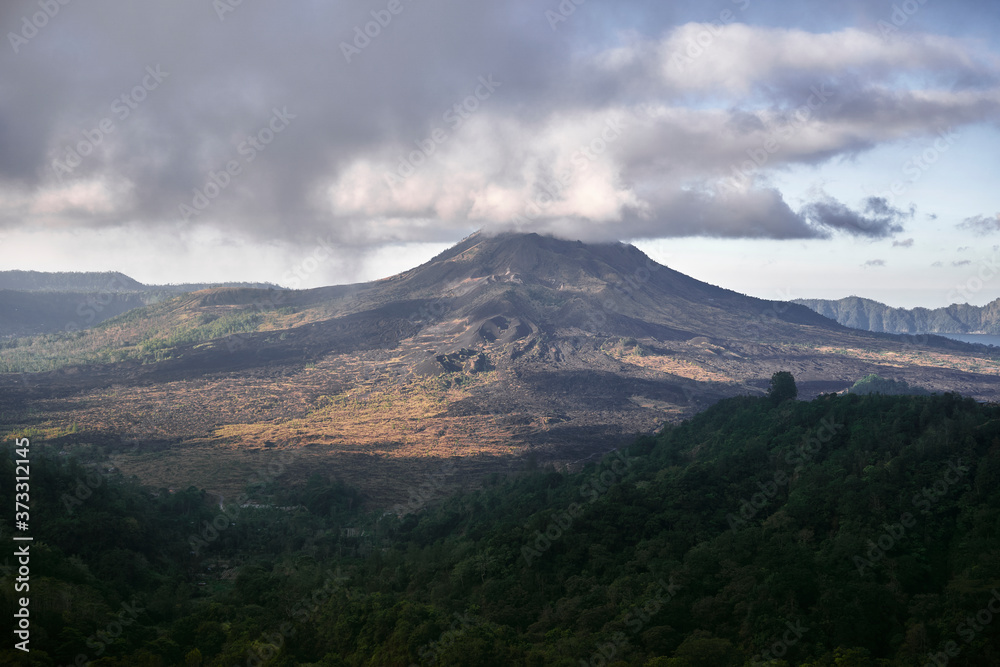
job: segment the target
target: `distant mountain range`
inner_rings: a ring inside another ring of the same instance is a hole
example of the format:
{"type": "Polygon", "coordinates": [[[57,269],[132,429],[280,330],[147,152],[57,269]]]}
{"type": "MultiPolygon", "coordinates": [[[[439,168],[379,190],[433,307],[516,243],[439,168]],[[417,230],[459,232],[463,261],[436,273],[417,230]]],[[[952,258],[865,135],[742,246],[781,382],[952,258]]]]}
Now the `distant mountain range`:
{"type": "Polygon", "coordinates": [[[1000,335],[1000,298],[980,307],[967,304],[954,304],[947,307],[934,309],[920,308],[907,309],[891,307],[876,301],[855,296],[836,300],[810,299],[797,299],[793,302],[807,307],[845,326],[866,331],[899,334],[987,334],[1000,335]]]}
{"type": "Polygon", "coordinates": [[[268,283],[199,283],[168,285],[145,285],[120,272],[49,272],[11,270],[0,273],[0,337],[32,335],[84,329],[133,309],[158,302],[180,294],[218,287],[231,287],[284,289],[268,283]]]}
{"type": "Polygon", "coordinates": [[[242,287],[264,289],[284,289],[271,283],[247,282],[193,283],[159,285],[145,285],[120,272],[47,272],[16,270],[0,271],[0,290],[11,290],[33,292],[110,292],[114,293],[131,292],[163,292],[184,293],[219,287],[242,287]]]}

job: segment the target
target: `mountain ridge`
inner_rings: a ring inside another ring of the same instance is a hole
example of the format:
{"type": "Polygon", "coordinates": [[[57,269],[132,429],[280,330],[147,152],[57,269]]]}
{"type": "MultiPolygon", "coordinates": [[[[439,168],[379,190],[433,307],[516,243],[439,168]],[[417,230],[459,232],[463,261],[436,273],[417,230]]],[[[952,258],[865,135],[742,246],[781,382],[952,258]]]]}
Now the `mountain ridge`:
{"type": "Polygon", "coordinates": [[[120,272],[49,272],[8,270],[0,272],[0,315],[0,337],[25,336],[85,329],[134,309],[160,302],[176,295],[219,287],[263,289],[285,289],[269,283],[198,283],[171,285],[145,285],[120,272]]]}
{"type": "Polygon", "coordinates": [[[1000,335],[1000,297],[982,307],[968,304],[953,304],[941,308],[931,309],[919,307],[911,309],[892,307],[877,301],[855,296],[851,296],[836,300],[814,299],[794,299],[793,303],[803,305],[845,326],[867,331],[900,334],[950,333],[957,334],[985,334],[1000,335]]]}
{"type": "Polygon", "coordinates": [[[90,272],[46,272],[31,270],[2,270],[0,274],[0,290],[7,290],[27,292],[132,292],[153,291],[188,292],[217,287],[239,287],[285,289],[275,284],[255,282],[223,282],[164,284],[144,284],[118,271],[90,272]]]}

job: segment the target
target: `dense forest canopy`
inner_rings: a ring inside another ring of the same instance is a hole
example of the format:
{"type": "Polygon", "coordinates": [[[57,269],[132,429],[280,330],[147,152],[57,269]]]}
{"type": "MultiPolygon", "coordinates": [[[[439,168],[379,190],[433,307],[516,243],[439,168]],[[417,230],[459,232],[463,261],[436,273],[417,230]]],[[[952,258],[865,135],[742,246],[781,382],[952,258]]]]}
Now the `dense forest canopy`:
{"type": "MultiPolygon", "coordinates": [[[[1000,541],[1000,408],[953,395],[891,396],[823,395],[811,402],[745,397],[730,398],[679,425],[644,438],[575,474],[536,468],[508,478],[492,477],[476,492],[456,495],[403,516],[371,510],[348,484],[316,476],[297,488],[262,477],[246,496],[222,507],[202,490],[151,490],[89,461],[33,443],[32,650],[28,656],[5,646],[0,654],[2,664],[59,665],[323,665],[660,665],[1000,665],[1000,541]]],[[[12,618],[14,561],[6,556],[2,604],[12,618]]],[[[12,456],[5,456],[1,480],[14,478],[12,456]]],[[[3,503],[13,505],[12,488],[0,486],[3,503]]]]}

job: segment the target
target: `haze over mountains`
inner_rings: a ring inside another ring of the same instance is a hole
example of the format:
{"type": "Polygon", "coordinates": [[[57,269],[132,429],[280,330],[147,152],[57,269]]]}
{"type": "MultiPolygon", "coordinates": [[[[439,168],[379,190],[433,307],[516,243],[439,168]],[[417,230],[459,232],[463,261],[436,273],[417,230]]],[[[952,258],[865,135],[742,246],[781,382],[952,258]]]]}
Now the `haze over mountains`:
{"type": "Polygon", "coordinates": [[[265,289],[278,287],[267,283],[205,283],[158,285],[145,285],[119,272],[59,272],[53,273],[34,271],[10,270],[0,272],[0,311],[4,316],[0,321],[0,337],[15,335],[19,336],[77,330],[89,327],[132,309],[164,300],[177,294],[224,286],[260,288],[265,289]]]}
{"type": "Polygon", "coordinates": [[[928,343],[849,329],[800,305],[762,300],[703,283],[656,263],[631,245],[586,244],[530,234],[472,235],[421,266],[386,279],[362,284],[289,291],[228,287],[183,294],[135,309],[80,332],[7,340],[0,350],[0,403],[21,427],[39,428],[67,442],[100,442],[123,451],[116,464],[156,484],[192,483],[224,493],[237,490],[248,459],[271,448],[299,451],[303,472],[317,468],[349,471],[362,489],[381,502],[399,501],[404,479],[451,456],[464,468],[463,483],[529,456],[570,465],[627,438],[689,415],[725,396],[763,393],[776,370],[793,372],[802,398],[843,390],[870,373],[939,391],[958,391],[985,400],[996,398],[1000,382],[997,362],[982,349],[936,338],[928,343]]]}
{"type": "Polygon", "coordinates": [[[797,299],[792,302],[804,305],[821,314],[849,327],[877,332],[913,334],[925,333],[980,334],[1000,334],[1000,298],[984,306],[976,306],[965,303],[935,309],[919,308],[908,309],[891,307],[874,300],[852,296],[837,300],[811,299],[797,299]]]}
{"type": "Polygon", "coordinates": [[[114,293],[129,292],[167,292],[182,293],[217,287],[227,287],[275,288],[279,286],[269,283],[237,282],[205,283],[191,283],[156,285],[143,284],[122,273],[113,271],[101,272],[47,272],[16,270],[0,271],[0,290],[10,290],[34,292],[85,292],[89,293],[110,292],[114,293]]]}

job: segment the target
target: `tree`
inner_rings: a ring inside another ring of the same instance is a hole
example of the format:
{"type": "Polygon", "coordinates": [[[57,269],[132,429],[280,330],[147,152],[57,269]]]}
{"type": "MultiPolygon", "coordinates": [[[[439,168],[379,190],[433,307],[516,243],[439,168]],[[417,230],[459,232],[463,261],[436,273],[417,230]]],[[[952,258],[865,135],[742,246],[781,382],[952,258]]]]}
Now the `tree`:
{"type": "Polygon", "coordinates": [[[709,633],[703,630],[694,630],[681,644],[674,653],[674,657],[662,664],[671,667],[734,667],[743,662],[740,653],[729,640],[714,637],[709,633]]]}
{"type": "Polygon", "coordinates": [[[773,374],[770,382],[770,386],[767,394],[770,399],[775,405],[789,399],[795,399],[797,396],[797,389],[794,378],[790,372],[784,371],[780,371],[773,374]]]}

